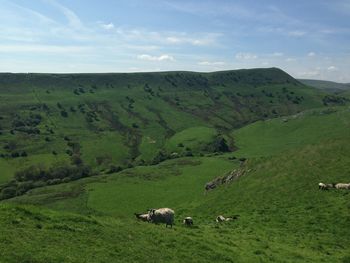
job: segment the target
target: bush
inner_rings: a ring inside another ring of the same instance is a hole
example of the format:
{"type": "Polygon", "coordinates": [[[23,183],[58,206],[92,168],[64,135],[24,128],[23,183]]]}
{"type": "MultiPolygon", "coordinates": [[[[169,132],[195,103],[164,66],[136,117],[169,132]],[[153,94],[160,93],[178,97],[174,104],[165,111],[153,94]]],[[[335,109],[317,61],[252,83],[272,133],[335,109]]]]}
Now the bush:
{"type": "Polygon", "coordinates": [[[25,193],[31,189],[41,187],[48,185],[52,185],[79,179],[85,177],[92,175],[92,171],[90,167],[82,164],[78,166],[76,166],[65,164],[60,164],[47,169],[41,165],[31,166],[24,169],[15,173],[15,180],[11,181],[3,186],[0,197],[1,200],[11,198],[15,196],[21,195],[25,193]]]}
{"type": "Polygon", "coordinates": [[[106,173],[108,174],[115,173],[119,172],[123,170],[121,166],[111,165],[109,169],[106,173]]]}
{"type": "Polygon", "coordinates": [[[83,162],[79,155],[76,155],[76,154],[71,157],[71,162],[73,165],[77,165],[78,166],[82,164],[83,162]]]}
{"type": "Polygon", "coordinates": [[[153,158],[152,163],[153,164],[157,164],[168,159],[170,159],[170,158],[165,152],[161,151],[159,151],[157,155],[153,158]]]}
{"type": "Polygon", "coordinates": [[[207,148],[210,152],[230,152],[230,147],[229,147],[225,138],[221,136],[216,136],[212,142],[212,143],[209,144],[207,148]]]}
{"type": "Polygon", "coordinates": [[[12,186],[8,187],[2,189],[0,198],[1,200],[4,199],[8,199],[16,196],[17,191],[16,187],[12,186]]]}
{"type": "Polygon", "coordinates": [[[193,155],[194,154],[190,151],[186,151],[184,155],[184,156],[188,157],[192,157],[193,155]]]}
{"type": "Polygon", "coordinates": [[[68,113],[64,110],[63,110],[60,112],[62,117],[67,118],[68,117],[68,113]]]}
{"type": "Polygon", "coordinates": [[[59,184],[63,181],[62,180],[57,178],[58,179],[52,179],[47,181],[48,186],[49,185],[54,185],[59,184]]]}
{"type": "Polygon", "coordinates": [[[243,157],[241,158],[239,158],[240,163],[241,162],[245,162],[247,159],[243,157]]]}
{"type": "Polygon", "coordinates": [[[14,158],[16,158],[20,156],[21,155],[17,152],[13,152],[12,154],[11,152],[11,157],[14,158]]]}

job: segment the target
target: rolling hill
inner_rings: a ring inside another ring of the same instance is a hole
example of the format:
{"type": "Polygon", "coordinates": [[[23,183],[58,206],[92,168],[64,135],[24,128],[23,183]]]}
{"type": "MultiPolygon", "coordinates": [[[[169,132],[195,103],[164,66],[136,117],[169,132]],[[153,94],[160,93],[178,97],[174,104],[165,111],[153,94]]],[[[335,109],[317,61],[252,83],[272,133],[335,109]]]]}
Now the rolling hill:
{"type": "Polygon", "coordinates": [[[224,139],[229,149],[234,149],[233,139],[230,135],[231,130],[261,119],[293,114],[306,109],[322,106],[323,93],[303,85],[278,68],[205,73],[179,72],[119,74],[0,74],[0,164],[4,167],[0,178],[0,182],[9,181],[15,172],[26,168],[31,165],[42,165],[46,169],[62,162],[77,164],[83,163],[91,167],[93,173],[114,171],[137,165],[153,164],[168,158],[173,153],[180,156],[204,154],[218,150],[216,143],[224,139]],[[179,144],[181,139],[186,144],[179,144]]]}
{"type": "Polygon", "coordinates": [[[303,85],[282,71],[274,68],[210,73],[175,72],[128,74],[60,75],[11,75],[3,78],[0,99],[8,102],[3,106],[1,143],[5,146],[10,141],[16,142],[16,152],[26,151],[27,156],[9,158],[10,149],[3,149],[4,158],[0,159],[3,169],[2,182],[6,189],[14,189],[18,196],[0,201],[0,228],[4,234],[0,235],[0,262],[75,262],[230,262],[350,262],[350,246],[350,191],[332,189],[328,191],[318,191],[318,182],[348,182],[350,159],[350,108],[347,100],[303,85]],[[152,207],[172,207],[176,212],[176,221],[173,229],[137,221],[132,213],[145,211],[152,207]],[[75,175],[77,167],[90,166],[94,173],[76,178],[61,177],[46,179],[48,166],[62,173],[49,173],[50,177],[64,173],[60,164],[68,162],[75,175]],[[18,126],[37,128],[41,132],[32,134],[19,131],[12,126],[14,114],[32,119],[31,114],[41,114],[40,122],[36,125],[18,126]],[[208,192],[204,190],[205,183],[217,177],[226,175],[235,170],[245,171],[243,176],[208,192]],[[226,216],[239,215],[238,220],[217,224],[214,219],[220,214],[226,216]],[[180,221],[186,216],[194,217],[194,227],[186,228],[180,221]],[[96,162],[101,154],[109,154],[108,162],[96,162]],[[37,184],[24,192],[19,192],[28,182],[37,184]],[[36,163],[44,163],[33,168],[37,173],[29,173],[27,168],[36,163]],[[15,173],[15,165],[20,164],[19,172],[15,173]],[[109,165],[121,166],[113,171],[109,165]],[[67,148],[73,151],[72,156],[66,153],[67,148]],[[93,122],[86,120],[94,114],[93,122]],[[77,162],[77,155],[83,163],[77,162]]]}
{"type": "Polygon", "coordinates": [[[329,81],[320,80],[302,79],[298,79],[300,82],[308,86],[314,87],[319,89],[328,91],[332,92],[336,92],[341,93],[341,92],[350,90],[350,84],[348,83],[340,83],[329,81]]]}

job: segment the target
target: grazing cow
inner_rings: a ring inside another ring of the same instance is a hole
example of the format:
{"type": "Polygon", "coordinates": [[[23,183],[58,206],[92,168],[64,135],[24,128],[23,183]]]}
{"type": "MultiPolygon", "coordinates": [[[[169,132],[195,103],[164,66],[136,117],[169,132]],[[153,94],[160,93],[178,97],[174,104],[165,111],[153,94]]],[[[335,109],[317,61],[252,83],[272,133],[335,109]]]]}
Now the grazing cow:
{"type": "Polygon", "coordinates": [[[149,214],[144,214],[134,213],[134,215],[135,215],[137,219],[142,220],[140,221],[150,222],[149,214]]]}
{"type": "Polygon", "coordinates": [[[184,217],[183,224],[187,226],[192,226],[193,225],[193,221],[192,217],[186,217],[185,219],[184,217]]]}
{"type": "Polygon", "coordinates": [[[350,183],[337,183],[335,186],[336,189],[350,189],[350,183]]]}
{"type": "Polygon", "coordinates": [[[174,212],[172,209],[168,208],[160,208],[158,209],[150,209],[148,213],[149,217],[151,222],[158,224],[159,223],[165,223],[167,228],[169,224],[170,225],[172,229],[172,225],[174,224],[174,212]]]}

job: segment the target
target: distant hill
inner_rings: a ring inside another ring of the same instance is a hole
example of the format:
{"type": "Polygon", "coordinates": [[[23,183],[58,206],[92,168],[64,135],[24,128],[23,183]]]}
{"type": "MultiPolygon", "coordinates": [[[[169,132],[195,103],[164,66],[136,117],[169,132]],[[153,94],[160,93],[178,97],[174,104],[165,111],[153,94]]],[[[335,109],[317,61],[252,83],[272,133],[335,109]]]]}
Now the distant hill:
{"type": "Polygon", "coordinates": [[[340,92],[348,90],[350,90],[350,83],[340,83],[329,81],[320,80],[304,79],[299,79],[297,80],[306,85],[317,88],[323,90],[334,92],[340,92]]]}
{"type": "Polygon", "coordinates": [[[229,131],[258,120],[293,114],[306,109],[323,106],[324,93],[305,86],[279,68],[240,70],[207,73],[185,72],[169,72],[117,74],[18,74],[4,73],[0,74],[0,163],[3,168],[0,183],[11,178],[16,170],[35,164],[49,166],[63,161],[75,164],[88,164],[96,172],[117,170],[140,164],[154,164],[172,156],[197,155],[223,150],[234,149],[234,142],[229,131]]]}

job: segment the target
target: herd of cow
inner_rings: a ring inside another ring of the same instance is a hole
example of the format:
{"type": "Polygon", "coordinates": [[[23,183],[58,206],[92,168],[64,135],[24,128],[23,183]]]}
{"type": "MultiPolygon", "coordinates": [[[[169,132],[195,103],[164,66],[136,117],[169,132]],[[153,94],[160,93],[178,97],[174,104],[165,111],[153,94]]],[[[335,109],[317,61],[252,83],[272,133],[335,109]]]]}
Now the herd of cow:
{"type": "MultiPolygon", "coordinates": [[[[171,228],[174,223],[174,214],[175,216],[174,210],[173,210],[169,208],[161,208],[157,209],[149,209],[147,213],[143,214],[137,213],[135,213],[136,218],[142,221],[158,224],[159,223],[165,223],[166,227],[170,226],[171,228]]],[[[231,217],[225,217],[221,215],[218,215],[215,221],[219,223],[222,222],[235,220],[239,218],[239,214],[231,217]]],[[[183,220],[183,224],[186,226],[193,226],[193,221],[192,217],[185,217],[183,220]]]]}

